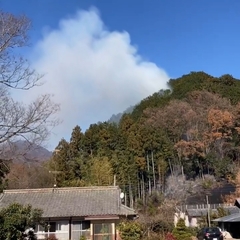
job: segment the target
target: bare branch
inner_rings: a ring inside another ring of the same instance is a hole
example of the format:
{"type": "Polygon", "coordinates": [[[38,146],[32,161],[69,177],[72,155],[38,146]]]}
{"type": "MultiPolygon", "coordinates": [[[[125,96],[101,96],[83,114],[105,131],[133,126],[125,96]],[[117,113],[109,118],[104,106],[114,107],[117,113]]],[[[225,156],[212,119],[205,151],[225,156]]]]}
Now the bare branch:
{"type": "Polygon", "coordinates": [[[48,128],[58,125],[58,120],[52,117],[59,109],[59,105],[51,102],[50,95],[44,95],[38,98],[33,102],[27,106],[14,101],[3,93],[0,97],[0,144],[5,142],[9,139],[13,139],[25,138],[30,139],[34,136],[34,139],[39,138],[39,140],[46,139],[49,133],[48,128]]]}
{"type": "Polygon", "coordinates": [[[27,90],[37,85],[39,81],[42,76],[35,72],[35,70],[31,69],[28,61],[17,54],[17,49],[27,46],[28,40],[27,33],[30,27],[30,21],[24,16],[20,16],[18,17],[11,14],[0,11],[0,83],[10,88],[27,90]]]}
{"type": "Polygon", "coordinates": [[[22,139],[30,144],[41,144],[50,135],[50,129],[57,125],[59,121],[54,116],[59,110],[59,105],[52,102],[51,100],[51,96],[46,94],[38,97],[36,100],[28,104],[23,104],[14,100],[11,95],[14,89],[28,90],[29,89],[40,84],[39,81],[42,76],[37,73],[34,69],[31,69],[29,62],[20,55],[20,50],[28,45],[28,31],[31,25],[29,19],[24,16],[16,16],[12,14],[4,12],[0,10],[0,159],[9,159],[14,156],[14,150],[11,143],[22,139]],[[9,157],[9,152],[11,153],[9,157]]]}

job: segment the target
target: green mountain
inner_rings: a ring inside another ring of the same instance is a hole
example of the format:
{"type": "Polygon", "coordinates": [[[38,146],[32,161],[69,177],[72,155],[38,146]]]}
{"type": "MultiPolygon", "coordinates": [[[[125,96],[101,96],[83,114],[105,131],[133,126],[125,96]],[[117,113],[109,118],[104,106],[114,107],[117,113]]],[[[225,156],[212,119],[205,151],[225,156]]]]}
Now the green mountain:
{"type": "Polygon", "coordinates": [[[139,197],[144,201],[146,195],[152,194],[154,190],[172,198],[177,196],[182,201],[186,201],[186,196],[198,193],[203,194],[219,186],[223,180],[227,182],[234,179],[238,171],[240,152],[239,144],[240,140],[240,87],[240,81],[229,75],[224,75],[220,77],[214,77],[202,72],[192,72],[179,78],[169,80],[169,90],[161,90],[148,97],[135,106],[132,111],[123,114],[117,125],[114,121],[93,124],[83,133],[78,125],[72,130],[72,136],[69,142],[63,139],[59,143],[57,147],[57,154],[53,154],[49,167],[53,166],[55,170],[63,172],[58,177],[58,186],[110,185],[114,182],[120,186],[126,194],[127,200],[130,205],[139,197]]]}

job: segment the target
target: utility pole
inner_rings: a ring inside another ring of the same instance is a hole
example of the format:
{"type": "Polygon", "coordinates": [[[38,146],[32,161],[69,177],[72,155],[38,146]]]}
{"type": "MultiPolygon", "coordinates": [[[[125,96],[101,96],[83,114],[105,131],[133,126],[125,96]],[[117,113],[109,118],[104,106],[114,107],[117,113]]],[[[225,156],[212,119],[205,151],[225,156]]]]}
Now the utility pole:
{"type": "MultiPolygon", "coordinates": [[[[63,172],[61,171],[57,171],[56,168],[56,162],[54,161],[53,160],[54,164],[54,171],[49,171],[50,174],[51,172],[54,176],[54,188],[57,187],[57,174],[59,174],[63,172]]],[[[56,155],[57,156],[59,151],[61,151],[59,149],[55,149],[54,152],[56,155]]]]}
{"type": "Polygon", "coordinates": [[[116,186],[116,174],[114,174],[114,180],[113,185],[116,186]]]}
{"type": "Polygon", "coordinates": [[[211,225],[210,220],[210,210],[209,206],[208,195],[206,195],[207,207],[208,223],[208,227],[212,226],[211,225]]]}
{"type": "Polygon", "coordinates": [[[63,172],[61,171],[49,171],[50,174],[51,172],[54,176],[54,187],[57,187],[57,179],[56,178],[57,174],[59,174],[63,172]]]}

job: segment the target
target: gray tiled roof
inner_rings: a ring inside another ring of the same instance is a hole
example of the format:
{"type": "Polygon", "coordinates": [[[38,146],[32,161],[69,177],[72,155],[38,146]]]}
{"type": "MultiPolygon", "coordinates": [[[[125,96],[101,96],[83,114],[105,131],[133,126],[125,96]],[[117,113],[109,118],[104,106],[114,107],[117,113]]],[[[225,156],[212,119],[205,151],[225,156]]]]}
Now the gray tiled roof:
{"type": "Polygon", "coordinates": [[[207,215],[207,209],[187,209],[186,211],[188,216],[193,217],[198,217],[207,215]]]}
{"type": "MultiPolygon", "coordinates": [[[[193,217],[197,217],[206,216],[207,215],[207,211],[209,211],[205,208],[203,209],[187,209],[186,211],[188,215],[189,216],[193,217]]],[[[235,206],[231,206],[229,207],[224,207],[225,210],[231,214],[240,213],[240,209],[235,206]]],[[[215,212],[218,210],[216,209],[211,209],[211,212],[215,212]]]]}
{"type": "Polygon", "coordinates": [[[37,189],[13,190],[7,190],[2,193],[0,197],[0,208],[5,207],[12,203],[19,203],[24,205],[29,204],[35,208],[39,208],[43,210],[43,217],[64,217],[87,216],[117,215],[136,215],[133,209],[127,207],[121,204],[120,195],[120,189],[117,187],[84,187],[82,188],[59,188],[51,189],[53,188],[37,189]]]}
{"type": "Polygon", "coordinates": [[[240,213],[236,213],[234,214],[230,214],[232,215],[225,216],[221,218],[215,219],[212,221],[217,222],[240,222],[240,213]]]}

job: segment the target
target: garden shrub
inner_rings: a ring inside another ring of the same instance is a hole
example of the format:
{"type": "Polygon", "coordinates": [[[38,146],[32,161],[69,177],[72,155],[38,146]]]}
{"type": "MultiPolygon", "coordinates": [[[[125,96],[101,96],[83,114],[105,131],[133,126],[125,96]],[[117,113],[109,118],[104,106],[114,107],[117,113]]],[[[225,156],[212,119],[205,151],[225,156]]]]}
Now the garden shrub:
{"type": "Polygon", "coordinates": [[[137,222],[131,221],[122,221],[118,226],[119,232],[120,230],[120,235],[122,239],[123,240],[138,240],[142,238],[143,232],[141,224],[137,222]]]}
{"type": "Polygon", "coordinates": [[[173,234],[176,239],[179,240],[191,240],[192,236],[192,234],[191,234],[189,229],[185,224],[184,220],[183,219],[179,219],[179,220],[176,226],[173,230],[173,234]]]}

